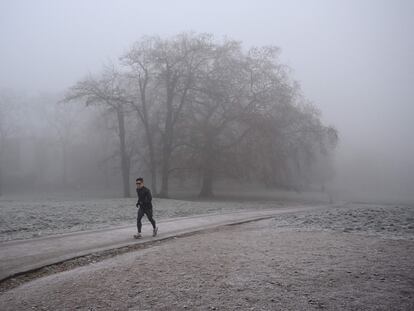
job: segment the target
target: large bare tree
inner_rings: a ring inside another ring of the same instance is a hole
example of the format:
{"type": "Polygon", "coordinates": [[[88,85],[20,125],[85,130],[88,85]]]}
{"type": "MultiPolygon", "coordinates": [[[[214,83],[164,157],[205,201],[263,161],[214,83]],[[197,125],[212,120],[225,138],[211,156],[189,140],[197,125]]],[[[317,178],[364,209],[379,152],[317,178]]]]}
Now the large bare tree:
{"type": "Polygon", "coordinates": [[[322,125],[316,111],[311,109],[312,105],[300,105],[301,95],[297,84],[289,78],[288,69],[278,61],[278,49],[274,47],[254,48],[244,54],[238,42],[227,41],[217,46],[208,68],[197,81],[192,103],[185,109],[188,129],[187,149],[182,154],[182,163],[191,164],[201,175],[201,183],[200,197],[209,197],[213,195],[213,181],[218,177],[230,177],[241,178],[247,176],[270,184],[285,185],[292,182],[287,179],[292,176],[291,164],[295,165],[295,172],[302,177],[306,177],[304,167],[308,169],[315,153],[314,148],[318,143],[321,147],[327,147],[327,137],[335,137],[335,131],[322,125]]]}
{"type": "Polygon", "coordinates": [[[160,166],[161,184],[159,195],[167,198],[169,190],[169,177],[172,170],[171,163],[172,155],[178,144],[178,128],[184,107],[188,104],[190,93],[201,69],[209,62],[212,44],[210,35],[197,35],[184,33],[169,39],[162,39],[158,37],[147,37],[136,43],[122,59],[128,67],[128,74],[135,83],[136,96],[133,104],[144,127],[146,134],[151,166],[151,176],[153,180],[153,185],[155,189],[156,167],[156,160],[154,144],[154,129],[160,134],[161,146],[160,166]],[[152,115],[148,113],[152,109],[152,115]],[[151,116],[153,121],[151,127],[151,116]]]}

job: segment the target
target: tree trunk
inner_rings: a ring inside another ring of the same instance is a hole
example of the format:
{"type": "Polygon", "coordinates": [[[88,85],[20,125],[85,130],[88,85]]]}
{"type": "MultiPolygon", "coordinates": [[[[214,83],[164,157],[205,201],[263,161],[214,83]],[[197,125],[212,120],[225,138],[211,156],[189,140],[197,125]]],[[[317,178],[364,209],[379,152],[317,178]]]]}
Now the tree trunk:
{"type": "Polygon", "coordinates": [[[159,196],[163,198],[168,198],[169,187],[168,187],[170,164],[170,160],[172,151],[173,137],[174,137],[173,130],[174,130],[173,117],[174,110],[173,109],[173,104],[175,84],[177,82],[169,82],[169,75],[167,75],[167,92],[166,107],[167,109],[165,125],[164,129],[163,142],[162,167],[161,176],[161,188],[159,196]]]}
{"type": "Polygon", "coordinates": [[[213,191],[213,171],[211,167],[208,167],[211,165],[209,165],[204,168],[203,172],[202,181],[202,187],[200,193],[199,192],[199,197],[204,198],[210,198],[214,196],[213,191]]]}
{"type": "Polygon", "coordinates": [[[139,85],[140,92],[142,105],[142,114],[140,114],[138,106],[137,108],[138,116],[142,121],[144,125],[146,136],[146,138],[149,150],[150,163],[151,185],[152,192],[157,195],[157,171],[153,141],[153,136],[151,132],[150,125],[149,117],[147,107],[147,100],[146,93],[148,81],[148,72],[149,71],[145,70],[145,75],[143,80],[140,80],[139,85]]]}
{"type": "Polygon", "coordinates": [[[213,138],[208,135],[206,140],[207,142],[203,152],[204,154],[202,182],[202,187],[198,197],[205,198],[210,198],[214,196],[213,191],[214,166],[214,161],[212,151],[212,145],[213,147],[212,140],[213,138]]]}
{"type": "Polygon", "coordinates": [[[148,136],[147,138],[149,147],[150,161],[151,184],[151,185],[153,193],[157,194],[157,184],[156,165],[154,148],[151,134],[148,130],[148,136]]]}
{"type": "MultiPolygon", "coordinates": [[[[150,128],[149,123],[149,119],[146,107],[146,104],[143,104],[143,111],[144,117],[142,121],[143,121],[145,129],[146,134],[146,138],[149,150],[150,163],[151,185],[152,192],[156,194],[157,192],[157,170],[155,156],[154,146],[153,141],[153,137],[150,128]]],[[[144,99],[145,101],[145,96],[144,99]]]]}
{"type": "Polygon", "coordinates": [[[117,108],[117,112],[119,131],[120,144],[121,162],[122,173],[123,187],[123,196],[126,197],[130,197],[130,187],[129,183],[130,171],[130,160],[126,150],[125,123],[125,117],[122,110],[117,108]]]}
{"type": "Polygon", "coordinates": [[[169,189],[168,185],[169,181],[170,158],[171,151],[169,145],[164,143],[163,150],[162,168],[161,173],[161,189],[159,195],[159,197],[166,198],[168,198],[169,189]]]}

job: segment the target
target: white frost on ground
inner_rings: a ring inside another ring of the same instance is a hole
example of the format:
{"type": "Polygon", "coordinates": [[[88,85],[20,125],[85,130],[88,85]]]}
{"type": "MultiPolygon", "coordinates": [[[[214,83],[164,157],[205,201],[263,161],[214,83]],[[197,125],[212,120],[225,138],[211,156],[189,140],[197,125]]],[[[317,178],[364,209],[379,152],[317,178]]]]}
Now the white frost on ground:
{"type": "Polygon", "coordinates": [[[236,226],[221,227],[213,232],[174,239],[164,243],[155,243],[152,247],[118,256],[82,267],[34,280],[0,295],[0,310],[6,310],[206,310],[377,310],[414,310],[414,261],[414,243],[412,239],[413,209],[408,207],[351,205],[322,211],[303,212],[289,215],[280,215],[275,218],[236,226]],[[387,235],[399,239],[387,239],[387,235]]]}
{"type": "MultiPolygon", "coordinates": [[[[135,206],[136,199],[102,199],[64,200],[60,198],[45,198],[32,200],[24,199],[10,199],[0,198],[0,241],[31,238],[55,234],[135,224],[137,210],[135,206]]],[[[331,230],[356,233],[360,232],[394,238],[407,237],[414,240],[414,208],[409,206],[376,205],[360,204],[349,204],[345,207],[332,207],[331,210],[291,215],[280,215],[276,220],[279,227],[293,226],[306,230],[331,230]]],[[[221,202],[169,200],[165,199],[154,199],[154,215],[156,220],[202,214],[229,212],[244,209],[263,209],[283,207],[284,203],[273,201],[225,201],[221,202]]],[[[295,205],[292,201],[289,205],[295,205]]]]}
{"type": "MultiPolygon", "coordinates": [[[[31,200],[23,199],[4,199],[0,200],[0,241],[30,238],[62,233],[105,228],[113,226],[130,225],[135,224],[137,211],[134,198],[124,199],[66,200],[52,198],[31,200]]],[[[242,209],[264,209],[282,207],[279,203],[268,201],[225,202],[189,201],[158,199],[153,199],[155,220],[177,217],[212,213],[229,212],[242,209]]]]}
{"type": "Polygon", "coordinates": [[[294,214],[283,214],[276,217],[274,221],[279,228],[296,228],[302,230],[332,230],[338,232],[380,236],[385,238],[414,240],[414,207],[406,206],[377,205],[357,204],[349,204],[343,207],[333,207],[327,210],[316,211],[294,214]]]}

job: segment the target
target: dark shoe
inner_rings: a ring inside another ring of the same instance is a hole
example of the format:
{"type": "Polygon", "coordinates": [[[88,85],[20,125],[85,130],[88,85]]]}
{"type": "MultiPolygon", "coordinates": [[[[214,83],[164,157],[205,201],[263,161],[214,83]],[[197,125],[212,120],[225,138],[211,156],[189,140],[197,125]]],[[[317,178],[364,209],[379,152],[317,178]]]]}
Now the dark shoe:
{"type": "Polygon", "coordinates": [[[153,230],[153,237],[156,237],[157,236],[158,228],[159,227],[155,227],[153,230]]]}

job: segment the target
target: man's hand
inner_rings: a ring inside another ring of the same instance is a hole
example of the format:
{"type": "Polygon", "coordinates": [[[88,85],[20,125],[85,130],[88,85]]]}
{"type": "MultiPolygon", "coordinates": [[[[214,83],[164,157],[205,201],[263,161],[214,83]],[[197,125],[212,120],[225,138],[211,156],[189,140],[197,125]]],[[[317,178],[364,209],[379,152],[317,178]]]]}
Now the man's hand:
{"type": "Polygon", "coordinates": [[[136,204],[136,208],[139,208],[140,205],[138,201],[136,204]]]}

